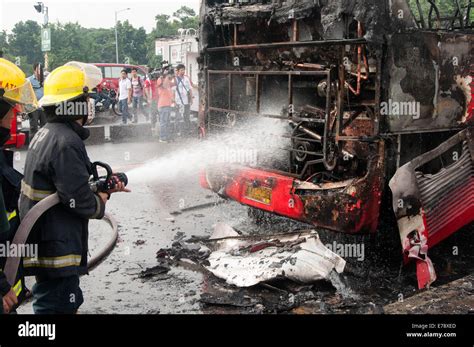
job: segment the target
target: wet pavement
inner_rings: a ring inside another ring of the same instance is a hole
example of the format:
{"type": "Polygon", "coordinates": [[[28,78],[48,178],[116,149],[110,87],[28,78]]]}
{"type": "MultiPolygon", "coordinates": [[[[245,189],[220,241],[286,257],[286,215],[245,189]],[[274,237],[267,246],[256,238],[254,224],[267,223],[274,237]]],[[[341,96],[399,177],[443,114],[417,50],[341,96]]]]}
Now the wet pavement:
{"type": "MultiPolygon", "coordinates": [[[[102,263],[87,276],[82,277],[81,281],[85,302],[81,308],[80,313],[142,314],[153,313],[257,313],[266,312],[319,313],[381,313],[385,305],[407,298],[417,293],[414,265],[402,269],[398,234],[393,227],[381,225],[378,238],[340,235],[321,231],[320,236],[324,243],[363,243],[365,247],[365,259],[346,259],[348,264],[345,274],[330,281],[321,281],[311,286],[298,286],[284,281],[242,290],[231,287],[203,271],[197,266],[171,266],[170,271],[157,269],[141,276],[142,271],[156,267],[158,263],[156,254],[159,249],[172,247],[175,241],[193,237],[209,237],[216,223],[224,222],[245,233],[266,232],[278,232],[308,228],[304,225],[273,216],[258,216],[259,224],[255,223],[256,217],[250,219],[247,208],[234,202],[225,202],[199,186],[197,172],[188,171],[176,180],[161,182],[149,178],[128,182],[132,193],[114,194],[106,207],[119,223],[119,237],[116,248],[102,263]],[[207,206],[180,213],[173,212],[203,204],[207,206]]],[[[108,162],[115,171],[129,171],[157,158],[162,157],[179,149],[200,145],[196,139],[167,144],[155,142],[111,144],[88,146],[90,160],[108,162]]],[[[436,285],[441,285],[472,273],[474,265],[472,247],[474,243],[472,226],[457,233],[430,253],[437,269],[439,279],[436,285]]],[[[95,255],[112,235],[110,228],[104,221],[92,221],[90,227],[90,253],[95,255]]],[[[21,152],[15,165],[21,172],[25,159],[25,152],[21,152]]],[[[32,313],[31,304],[27,303],[18,312],[23,313],[32,313]]]]}

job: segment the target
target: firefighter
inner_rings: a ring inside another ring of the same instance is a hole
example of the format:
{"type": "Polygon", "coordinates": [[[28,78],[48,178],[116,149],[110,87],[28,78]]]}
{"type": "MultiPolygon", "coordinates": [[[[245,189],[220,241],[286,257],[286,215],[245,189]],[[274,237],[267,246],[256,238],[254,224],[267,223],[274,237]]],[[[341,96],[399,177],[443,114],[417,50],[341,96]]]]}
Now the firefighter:
{"type": "MultiPolygon", "coordinates": [[[[0,144],[3,150],[4,144],[10,139],[10,129],[15,108],[20,111],[27,113],[34,112],[37,108],[37,100],[30,82],[26,78],[25,74],[14,64],[0,57],[0,144]]],[[[2,194],[0,194],[0,241],[5,247],[8,241],[12,241],[14,235],[19,224],[18,205],[22,175],[13,168],[13,152],[1,150],[0,155],[0,181],[2,194]]],[[[25,291],[23,277],[20,275],[22,267],[12,288],[1,270],[5,263],[7,254],[2,254],[0,258],[0,313],[10,313],[14,308],[24,297],[25,291]]],[[[2,249],[6,250],[7,246],[2,249]]]]}
{"type": "Polygon", "coordinates": [[[51,72],[45,81],[43,98],[39,101],[47,116],[47,125],[39,130],[30,144],[25,166],[20,199],[20,213],[22,217],[39,201],[56,192],[61,202],[47,211],[42,215],[33,228],[27,242],[38,245],[38,258],[24,258],[25,276],[36,276],[36,282],[32,289],[34,299],[33,306],[35,314],[75,314],[84,300],[80,286],[79,276],[87,273],[88,236],[88,227],[89,219],[101,219],[104,215],[105,205],[111,194],[120,191],[130,191],[120,182],[115,189],[105,192],[93,193],[89,185],[91,166],[83,141],[89,137],[89,130],[84,127],[88,117],[88,90],[94,87],[83,70],[72,66],[62,66],[51,72]]]}

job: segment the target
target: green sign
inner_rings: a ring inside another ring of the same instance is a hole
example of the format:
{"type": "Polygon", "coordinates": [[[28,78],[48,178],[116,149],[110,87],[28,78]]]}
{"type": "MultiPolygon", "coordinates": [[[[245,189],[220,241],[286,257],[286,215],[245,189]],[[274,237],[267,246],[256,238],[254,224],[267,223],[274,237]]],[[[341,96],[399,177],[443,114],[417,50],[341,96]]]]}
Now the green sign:
{"type": "Polygon", "coordinates": [[[42,50],[43,52],[47,52],[51,50],[51,32],[50,28],[43,28],[41,31],[41,44],[42,50]]]}

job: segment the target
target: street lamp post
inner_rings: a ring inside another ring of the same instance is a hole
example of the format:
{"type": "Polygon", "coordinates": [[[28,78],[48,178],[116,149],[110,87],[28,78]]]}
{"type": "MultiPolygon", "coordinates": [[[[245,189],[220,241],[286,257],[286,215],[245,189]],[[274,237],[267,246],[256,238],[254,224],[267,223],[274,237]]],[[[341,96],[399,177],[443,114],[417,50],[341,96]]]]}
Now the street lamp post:
{"type": "Polygon", "coordinates": [[[118,13],[125,11],[130,10],[130,8],[125,8],[127,9],[123,9],[115,11],[115,33],[116,51],[116,62],[118,65],[119,61],[118,44],[118,31],[117,29],[118,21],[117,17],[118,13]]]}
{"type": "MultiPolygon", "coordinates": [[[[49,23],[48,7],[43,4],[45,3],[39,2],[35,5],[34,6],[35,10],[39,13],[42,13],[44,17],[43,20],[44,20],[43,25],[44,28],[47,28],[49,23]]],[[[46,50],[44,53],[44,62],[45,60],[44,67],[46,71],[48,68],[49,63],[48,58],[48,53],[46,50]]]]}

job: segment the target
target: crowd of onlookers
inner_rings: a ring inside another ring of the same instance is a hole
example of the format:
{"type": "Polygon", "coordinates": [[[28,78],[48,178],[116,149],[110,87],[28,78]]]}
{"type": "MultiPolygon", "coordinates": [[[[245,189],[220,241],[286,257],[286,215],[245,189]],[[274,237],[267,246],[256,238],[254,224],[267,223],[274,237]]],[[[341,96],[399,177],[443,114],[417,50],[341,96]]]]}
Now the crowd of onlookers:
{"type": "MultiPolygon", "coordinates": [[[[149,74],[144,78],[138,74],[137,68],[132,68],[130,74],[128,69],[122,69],[117,92],[118,109],[122,116],[122,124],[126,124],[130,121],[134,123],[138,123],[140,115],[144,116],[146,122],[150,122],[152,131],[158,134],[160,142],[169,142],[174,140],[177,136],[182,137],[188,136],[193,132],[191,120],[191,107],[194,98],[193,91],[194,85],[186,74],[186,67],[180,63],[174,70],[170,65],[149,74]]],[[[40,63],[35,63],[33,67],[33,75],[28,78],[32,85],[38,100],[43,97],[43,81],[45,77],[40,63]]],[[[46,124],[46,117],[43,110],[39,109],[29,115],[30,129],[30,140],[38,130],[46,124]]]]}
{"type": "Polygon", "coordinates": [[[122,70],[117,94],[119,105],[119,111],[122,115],[122,123],[125,124],[131,119],[134,124],[138,122],[140,113],[145,115],[147,121],[151,121],[152,129],[159,132],[160,142],[168,142],[173,140],[177,136],[186,136],[192,131],[190,118],[191,108],[194,96],[192,91],[193,85],[190,79],[186,74],[185,65],[179,64],[175,70],[170,67],[162,69],[159,74],[150,73],[144,81],[139,75],[136,68],[132,68],[130,79],[126,69],[122,70]],[[175,115],[173,124],[171,121],[172,114],[175,115]],[[146,100],[147,109],[143,108],[146,100]],[[132,107],[131,113],[129,107],[130,103],[132,107]],[[159,128],[156,127],[158,122],[159,128]]]}

